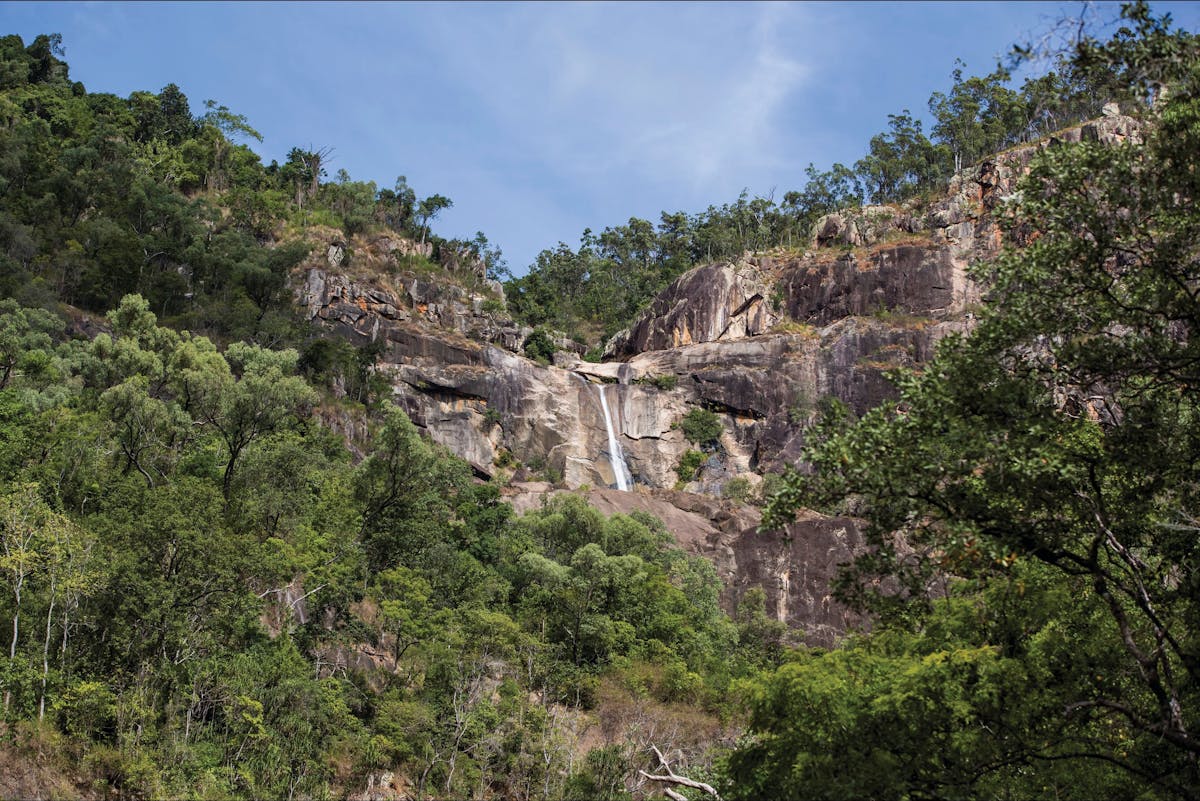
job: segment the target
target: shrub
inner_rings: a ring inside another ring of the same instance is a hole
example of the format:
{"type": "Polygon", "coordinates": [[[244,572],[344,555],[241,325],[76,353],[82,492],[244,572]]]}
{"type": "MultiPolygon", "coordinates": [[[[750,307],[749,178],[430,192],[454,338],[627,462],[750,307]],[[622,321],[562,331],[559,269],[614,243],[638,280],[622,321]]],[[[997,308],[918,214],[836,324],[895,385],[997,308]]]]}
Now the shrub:
{"type": "Polygon", "coordinates": [[[502,414],[496,407],[488,406],[483,413],[483,418],[485,423],[488,428],[494,427],[500,424],[502,420],[502,414]]]}
{"type": "Polygon", "coordinates": [[[550,337],[544,329],[536,328],[526,339],[523,345],[523,351],[527,357],[541,364],[549,364],[557,348],[550,337]]]}
{"type": "Polygon", "coordinates": [[[717,415],[712,411],[701,408],[696,408],[688,412],[680,422],[680,427],[686,439],[693,444],[700,445],[714,441],[719,437],[722,431],[721,423],[717,415]]]}
{"type": "Polygon", "coordinates": [[[674,389],[678,386],[678,376],[672,373],[668,373],[651,376],[646,376],[638,380],[637,383],[650,385],[660,390],[668,391],[674,389]]]}
{"type": "Polygon", "coordinates": [[[742,476],[737,476],[725,482],[721,492],[723,496],[738,503],[747,503],[751,495],[751,487],[749,479],[742,476]]]}
{"type": "Polygon", "coordinates": [[[707,458],[704,453],[696,450],[687,450],[680,458],[679,463],[675,469],[680,481],[686,483],[695,480],[700,469],[704,464],[707,458]]]}

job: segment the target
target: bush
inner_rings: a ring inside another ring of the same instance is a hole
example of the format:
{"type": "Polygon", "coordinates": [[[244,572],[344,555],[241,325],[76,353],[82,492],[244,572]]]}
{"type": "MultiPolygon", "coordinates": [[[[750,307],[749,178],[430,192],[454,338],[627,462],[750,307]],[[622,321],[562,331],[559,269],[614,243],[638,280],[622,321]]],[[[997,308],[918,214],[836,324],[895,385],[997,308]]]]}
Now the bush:
{"type": "Polygon", "coordinates": [[[738,503],[748,503],[751,495],[751,487],[749,479],[741,476],[737,476],[726,481],[722,489],[723,496],[738,503]]]}
{"type": "Polygon", "coordinates": [[[696,450],[687,450],[680,458],[679,463],[675,469],[680,481],[686,483],[695,480],[699,470],[704,464],[707,458],[704,453],[696,450]]]}
{"type": "Polygon", "coordinates": [[[653,386],[660,390],[668,391],[678,387],[678,376],[672,373],[668,373],[651,376],[646,376],[638,380],[637,383],[646,384],[653,386]]]}
{"type": "Polygon", "coordinates": [[[717,440],[722,431],[722,425],[716,414],[708,409],[697,408],[688,412],[680,422],[680,426],[686,439],[693,444],[700,445],[717,440]]]}
{"type": "Polygon", "coordinates": [[[503,418],[503,416],[497,407],[488,406],[483,413],[483,419],[488,429],[492,428],[500,424],[503,418]]]}
{"type": "Polygon", "coordinates": [[[527,357],[541,364],[549,364],[557,348],[544,329],[536,328],[526,339],[523,345],[523,351],[527,357]]]}

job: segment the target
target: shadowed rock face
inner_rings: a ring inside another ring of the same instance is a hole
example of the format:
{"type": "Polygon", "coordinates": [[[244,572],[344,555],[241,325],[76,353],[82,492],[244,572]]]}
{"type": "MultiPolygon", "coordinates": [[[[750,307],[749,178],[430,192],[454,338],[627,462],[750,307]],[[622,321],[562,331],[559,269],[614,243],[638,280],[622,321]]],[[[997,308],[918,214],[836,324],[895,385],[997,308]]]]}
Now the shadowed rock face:
{"type": "Polygon", "coordinates": [[[920,315],[943,316],[955,307],[955,282],[954,265],[949,248],[906,245],[876,251],[863,259],[850,254],[829,262],[792,265],[781,279],[788,312],[794,320],[815,325],[826,324],[848,316],[877,314],[882,311],[920,315]]]}

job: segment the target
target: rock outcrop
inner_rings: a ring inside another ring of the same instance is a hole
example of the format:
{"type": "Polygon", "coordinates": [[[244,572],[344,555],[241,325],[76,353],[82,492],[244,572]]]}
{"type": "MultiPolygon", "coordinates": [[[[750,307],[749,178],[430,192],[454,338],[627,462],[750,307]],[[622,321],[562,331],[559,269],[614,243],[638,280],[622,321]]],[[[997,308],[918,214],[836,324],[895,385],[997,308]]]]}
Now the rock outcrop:
{"type": "Polygon", "coordinates": [[[693,269],[676,280],[669,290],[659,295],[629,329],[615,335],[606,348],[605,358],[623,360],[646,350],[661,350],[704,342],[737,340],[766,333],[778,320],[768,300],[771,290],[770,279],[751,263],[743,262],[714,264],[693,269]]]}

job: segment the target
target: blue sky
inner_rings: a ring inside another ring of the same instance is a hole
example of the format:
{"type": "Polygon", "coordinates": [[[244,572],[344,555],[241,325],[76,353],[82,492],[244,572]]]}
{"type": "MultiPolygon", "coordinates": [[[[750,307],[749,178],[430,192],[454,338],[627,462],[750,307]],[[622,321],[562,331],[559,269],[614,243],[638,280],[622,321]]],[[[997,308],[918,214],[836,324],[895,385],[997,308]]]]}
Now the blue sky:
{"type": "MultiPolygon", "coordinates": [[[[125,95],[177,83],[199,113],[210,98],[246,116],[265,138],[256,149],[268,163],[294,146],[333,147],[331,169],[390,188],[399,174],[422,196],[439,192],[455,201],[434,226],[442,236],[471,237],[480,229],[502,249],[513,273],[522,274],[540,250],[637,216],[656,221],[661,210],[694,212],[735,199],[741,190],[777,196],[803,185],[806,164],[854,163],[890,114],[906,108],[923,115],[930,91],[947,89],[956,56],[973,72],[986,73],[1014,42],[1028,40],[1065,14],[1079,14],[1077,3],[700,3],[78,3],[0,3],[0,33],[19,33],[28,43],[37,33],[61,32],[72,76],[91,90],[125,95]]],[[[1160,3],[1185,29],[1200,26],[1200,4],[1160,3]]],[[[1098,14],[1112,18],[1118,6],[1100,3],[1098,14]]]]}

